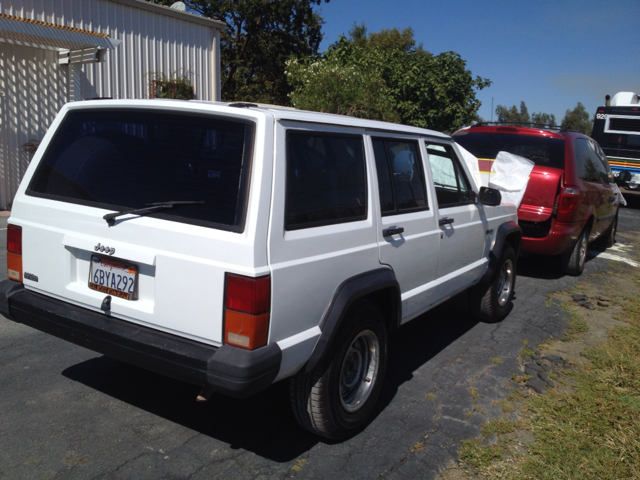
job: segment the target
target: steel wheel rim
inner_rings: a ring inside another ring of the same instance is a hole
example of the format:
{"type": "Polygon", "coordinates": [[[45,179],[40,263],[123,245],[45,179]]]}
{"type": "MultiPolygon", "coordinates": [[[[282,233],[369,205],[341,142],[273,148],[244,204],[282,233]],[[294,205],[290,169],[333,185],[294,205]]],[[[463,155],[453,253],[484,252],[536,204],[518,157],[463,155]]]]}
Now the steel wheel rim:
{"type": "Polygon", "coordinates": [[[343,360],[339,379],[340,400],[343,408],[349,412],[355,412],[362,407],[370,395],[377,377],[379,366],[379,344],[377,336],[370,330],[366,330],[359,333],[351,343],[343,360]]]}
{"type": "Polygon", "coordinates": [[[497,291],[498,299],[498,304],[501,308],[508,302],[511,292],[513,280],[513,262],[508,258],[504,263],[502,267],[498,281],[498,287],[497,291]]]}

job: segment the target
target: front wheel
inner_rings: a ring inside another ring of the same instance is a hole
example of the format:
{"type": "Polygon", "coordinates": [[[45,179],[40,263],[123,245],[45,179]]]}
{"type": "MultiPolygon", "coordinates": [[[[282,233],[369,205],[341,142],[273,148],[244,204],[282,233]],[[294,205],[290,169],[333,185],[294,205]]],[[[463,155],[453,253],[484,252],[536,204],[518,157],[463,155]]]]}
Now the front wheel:
{"type": "Polygon", "coordinates": [[[353,435],[365,425],[374,407],[380,392],[386,369],[387,355],[387,334],[383,317],[380,311],[372,302],[364,300],[359,302],[350,309],[347,322],[338,333],[326,360],[309,373],[301,371],[290,380],[290,398],[296,420],[307,430],[330,439],[340,439],[353,435]]]}
{"type": "Polygon", "coordinates": [[[471,288],[469,294],[470,306],[475,317],[483,321],[491,323],[500,321],[506,317],[512,308],[512,299],[514,294],[514,290],[516,274],[516,259],[515,252],[511,246],[507,244],[502,251],[498,267],[493,276],[491,283],[481,283],[471,288]]]}

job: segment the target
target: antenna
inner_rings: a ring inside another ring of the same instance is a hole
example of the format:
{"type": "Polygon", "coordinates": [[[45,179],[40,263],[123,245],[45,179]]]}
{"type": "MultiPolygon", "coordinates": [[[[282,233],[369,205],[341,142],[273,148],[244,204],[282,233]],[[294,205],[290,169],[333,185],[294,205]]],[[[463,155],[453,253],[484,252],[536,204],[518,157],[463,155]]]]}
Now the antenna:
{"type": "Polygon", "coordinates": [[[180,1],[173,3],[170,7],[170,8],[178,11],[185,12],[186,10],[186,6],[184,2],[180,1]]]}

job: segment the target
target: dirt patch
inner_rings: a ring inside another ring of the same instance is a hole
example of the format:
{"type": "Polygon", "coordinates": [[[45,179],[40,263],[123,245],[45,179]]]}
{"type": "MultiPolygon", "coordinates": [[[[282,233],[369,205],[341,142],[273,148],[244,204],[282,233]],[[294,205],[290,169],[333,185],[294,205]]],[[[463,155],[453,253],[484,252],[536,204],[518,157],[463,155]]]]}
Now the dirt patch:
{"type": "Polygon", "coordinates": [[[569,365],[585,364],[590,362],[580,354],[587,348],[592,348],[607,341],[607,333],[612,327],[629,325],[624,322],[615,319],[622,314],[622,298],[627,295],[637,295],[637,288],[633,281],[627,282],[619,278],[612,278],[612,282],[617,288],[617,294],[602,294],[602,289],[589,281],[581,282],[578,289],[574,289],[577,293],[565,291],[555,293],[553,298],[559,300],[565,309],[579,321],[584,323],[588,329],[585,333],[570,333],[563,341],[554,341],[542,346],[545,354],[553,354],[561,356],[569,365]],[[582,296],[586,297],[586,305],[581,305],[574,299],[582,296]]]}

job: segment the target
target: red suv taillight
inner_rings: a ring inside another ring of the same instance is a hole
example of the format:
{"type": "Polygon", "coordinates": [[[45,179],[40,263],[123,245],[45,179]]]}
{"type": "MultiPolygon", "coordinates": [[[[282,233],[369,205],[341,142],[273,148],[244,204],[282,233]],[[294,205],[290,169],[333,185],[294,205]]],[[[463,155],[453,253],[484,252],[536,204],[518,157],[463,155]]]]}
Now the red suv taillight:
{"type": "Polygon", "coordinates": [[[22,228],[16,225],[8,224],[7,229],[7,275],[10,279],[22,282],[23,278],[22,273],[22,228]]]}
{"type": "Polygon", "coordinates": [[[557,214],[564,214],[573,212],[577,207],[579,203],[580,199],[580,190],[576,187],[571,186],[567,186],[562,189],[559,200],[557,214]]]}
{"type": "Polygon", "coordinates": [[[255,278],[245,277],[227,273],[225,289],[225,316],[224,339],[225,343],[252,350],[267,344],[270,314],[270,276],[255,278]]]}

